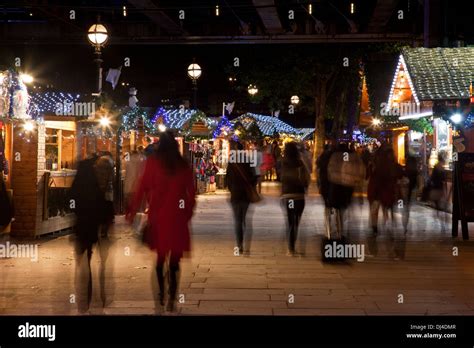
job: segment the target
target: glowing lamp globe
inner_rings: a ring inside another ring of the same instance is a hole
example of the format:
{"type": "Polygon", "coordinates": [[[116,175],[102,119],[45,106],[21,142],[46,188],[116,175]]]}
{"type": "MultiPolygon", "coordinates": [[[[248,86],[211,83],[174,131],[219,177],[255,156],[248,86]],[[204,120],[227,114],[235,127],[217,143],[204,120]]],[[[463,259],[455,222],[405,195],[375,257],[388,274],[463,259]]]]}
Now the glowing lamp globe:
{"type": "Polygon", "coordinates": [[[200,66],[198,64],[194,63],[193,63],[189,65],[187,70],[188,74],[188,75],[193,81],[198,79],[201,75],[202,74],[202,70],[200,66]]]}
{"type": "Polygon", "coordinates": [[[104,46],[108,39],[108,34],[107,30],[105,26],[101,24],[94,24],[89,28],[88,33],[88,39],[90,43],[94,46],[99,47],[104,46]]]}

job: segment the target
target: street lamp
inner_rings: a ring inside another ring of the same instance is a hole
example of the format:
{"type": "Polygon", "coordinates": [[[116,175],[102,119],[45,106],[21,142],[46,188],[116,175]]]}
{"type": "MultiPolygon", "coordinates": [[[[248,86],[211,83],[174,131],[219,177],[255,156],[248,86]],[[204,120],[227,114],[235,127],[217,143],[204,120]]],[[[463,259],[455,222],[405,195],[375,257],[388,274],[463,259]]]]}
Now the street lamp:
{"type": "Polygon", "coordinates": [[[300,100],[298,96],[296,95],[295,95],[291,97],[291,103],[292,105],[296,105],[298,104],[300,100]]]}
{"type": "Polygon", "coordinates": [[[105,128],[108,127],[109,127],[110,123],[110,119],[106,117],[101,117],[103,118],[100,118],[99,122],[101,126],[105,128]]]}
{"type": "Polygon", "coordinates": [[[25,73],[21,73],[23,74],[20,74],[20,77],[23,82],[23,83],[28,84],[32,83],[34,79],[33,76],[30,75],[25,73]]]}
{"type": "Polygon", "coordinates": [[[256,95],[258,93],[258,89],[254,84],[253,86],[252,84],[248,86],[248,92],[252,97],[256,95]]]}
{"type": "Polygon", "coordinates": [[[98,76],[97,86],[98,94],[100,95],[102,91],[102,72],[101,63],[103,62],[101,58],[101,48],[105,45],[108,40],[109,36],[106,27],[102,24],[96,23],[98,24],[94,24],[89,28],[87,36],[90,43],[95,49],[94,53],[96,57],[94,60],[97,66],[98,76]]]}
{"type": "Polygon", "coordinates": [[[197,108],[197,81],[200,77],[202,73],[202,69],[193,59],[193,63],[189,65],[187,70],[188,76],[192,81],[193,85],[194,99],[194,108],[197,108]]]}

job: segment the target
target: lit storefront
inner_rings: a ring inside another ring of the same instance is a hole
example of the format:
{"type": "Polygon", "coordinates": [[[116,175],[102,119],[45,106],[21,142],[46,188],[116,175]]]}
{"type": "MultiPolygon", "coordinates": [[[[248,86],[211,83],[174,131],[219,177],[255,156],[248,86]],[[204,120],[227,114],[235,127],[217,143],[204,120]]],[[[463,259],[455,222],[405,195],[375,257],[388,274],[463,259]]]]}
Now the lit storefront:
{"type": "MultiPolygon", "coordinates": [[[[447,169],[452,167],[453,149],[453,138],[455,134],[452,126],[458,122],[454,118],[457,112],[469,101],[470,93],[469,89],[474,69],[472,58],[474,54],[474,48],[406,48],[401,52],[384,112],[388,116],[395,116],[408,126],[408,142],[405,147],[408,151],[417,152],[421,157],[425,156],[426,163],[432,168],[437,162],[438,154],[443,153],[448,157],[447,169]]],[[[463,116],[459,114],[459,122],[463,121],[463,116]]]]}

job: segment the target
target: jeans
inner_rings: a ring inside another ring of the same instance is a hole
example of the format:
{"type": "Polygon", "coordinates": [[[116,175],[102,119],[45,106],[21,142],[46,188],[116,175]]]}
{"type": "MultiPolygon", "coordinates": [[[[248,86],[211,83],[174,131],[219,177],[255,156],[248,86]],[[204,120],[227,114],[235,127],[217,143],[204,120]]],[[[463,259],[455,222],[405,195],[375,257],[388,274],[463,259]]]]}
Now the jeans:
{"type": "Polygon", "coordinates": [[[246,225],[246,216],[250,202],[240,201],[238,202],[231,202],[234,215],[235,232],[237,245],[240,251],[243,251],[244,232],[246,225]]]}
{"type": "Polygon", "coordinates": [[[288,223],[289,230],[288,233],[288,247],[289,251],[294,252],[295,250],[295,245],[297,237],[298,229],[302,214],[304,210],[305,204],[305,199],[286,199],[285,202],[287,211],[288,223]]]}

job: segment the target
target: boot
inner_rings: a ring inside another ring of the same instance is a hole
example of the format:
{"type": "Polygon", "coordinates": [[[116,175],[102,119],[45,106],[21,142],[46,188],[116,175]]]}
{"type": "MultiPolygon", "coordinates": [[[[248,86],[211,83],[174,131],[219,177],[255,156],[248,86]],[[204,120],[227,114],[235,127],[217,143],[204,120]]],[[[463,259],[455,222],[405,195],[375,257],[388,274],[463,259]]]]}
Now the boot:
{"type": "Polygon", "coordinates": [[[163,271],[163,265],[159,266],[158,265],[156,269],[157,273],[157,276],[159,288],[159,302],[161,306],[164,306],[164,302],[165,286],[165,281],[163,271]]]}
{"type": "Polygon", "coordinates": [[[175,307],[176,294],[177,290],[177,280],[179,268],[179,266],[175,265],[170,265],[169,274],[169,297],[167,305],[167,310],[171,312],[174,311],[175,307]]]}

